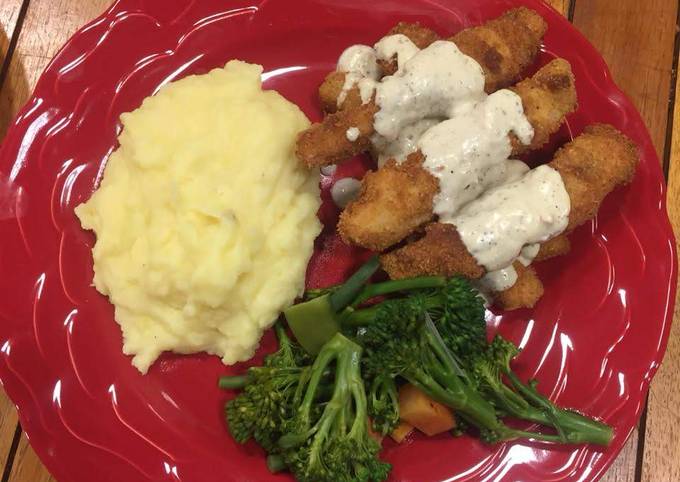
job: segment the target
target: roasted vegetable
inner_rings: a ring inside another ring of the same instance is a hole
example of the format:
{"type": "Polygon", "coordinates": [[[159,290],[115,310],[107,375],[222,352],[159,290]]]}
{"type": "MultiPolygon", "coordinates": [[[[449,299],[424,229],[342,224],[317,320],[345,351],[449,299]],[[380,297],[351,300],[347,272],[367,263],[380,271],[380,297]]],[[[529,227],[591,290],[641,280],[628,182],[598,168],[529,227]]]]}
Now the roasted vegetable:
{"type": "Polygon", "coordinates": [[[406,384],[399,388],[399,408],[401,419],[410,425],[429,436],[433,436],[445,432],[452,430],[456,424],[452,411],[446,406],[437,402],[429,397],[422,391],[410,384],[406,384]]]}

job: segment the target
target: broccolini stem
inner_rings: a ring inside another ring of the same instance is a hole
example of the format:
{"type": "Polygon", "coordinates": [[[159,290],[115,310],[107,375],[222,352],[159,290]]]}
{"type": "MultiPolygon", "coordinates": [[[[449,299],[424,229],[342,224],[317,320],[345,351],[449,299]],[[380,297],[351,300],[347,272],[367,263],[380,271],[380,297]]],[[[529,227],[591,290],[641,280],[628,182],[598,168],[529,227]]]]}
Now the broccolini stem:
{"type": "Polygon", "coordinates": [[[337,420],[338,410],[343,410],[345,406],[344,400],[348,395],[347,377],[351,370],[351,364],[359,362],[362,348],[340,334],[336,334],[320,351],[311,368],[311,375],[306,385],[304,396],[298,410],[302,425],[301,430],[295,433],[287,433],[279,439],[279,445],[284,448],[290,448],[298,445],[306,440],[311,432],[315,433],[315,443],[321,444],[322,440],[333,427],[333,423],[337,420]],[[324,413],[320,421],[313,428],[311,424],[311,409],[318,397],[319,392],[325,388],[321,383],[325,376],[329,367],[335,360],[335,374],[333,394],[331,398],[324,408],[324,413]]]}
{"type": "Polygon", "coordinates": [[[446,278],[439,276],[424,276],[413,278],[387,281],[373,284],[366,285],[351,305],[355,307],[368,300],[374,297],[401,291],[406,291],[418,289],[427,289],[441,287],[445,286],[447,281],[446,278]]]}
{"type": "Polygon", "coordinates": [[[426,393],[436,400],[465,415],[468,420],[481,428],[486,428],[494,431],[504,427],[497,416],[494,407],[480,396],[477,392],[469,387],[458,374],[460,370],[435,328],[432,320],[427,317],[423,329],[428,344],[442,361],[450,366],[452,370],[438,370],[442,377],[443,387],[437,383],[422,386],[426,393]]]}
{"type": "Polygon", "coordinates": [[[613,434],[612,428],[605,424],[593,419],[584,416],[576,412],[556,407],[552,402],[542,395],[532,386],[528,386],[521,382],[517,376],[510,370],[506,370],[505,373],[515,389],[540,410],[540,415],[534,414],[534,421],[553,427],[557,430],[562,442],[575,444],[590,443],[607,446],[611,441],[613,434]]]}
{"type": "Polygon", "coordinates": [[[218,384],[219,388],[227,390],[232,389],[242,389],[247,385],[248,381],[248,375],[243,375],[241,376],[224,376],[220,377],[218,384]]]}
{"type": "Polygon", "coordinates": [[[329,344],[327,344],[318,355],[313,364],[311,376],[307,385],[306,391],[299,410],[304,414],[304,418],[309,422],[310,411],[313,404],[317,397],[317,390],[323,377],[324,373],[329,365],[337,357],[337,353],[335,349],[330,349],[329,344]]]}
{"type": "Polygon", "coordinates": [[[349,424],[353,432],[357,419],[361,419],[363,424],[367,425],[365,397],[363,400],[355,400],[355,408],[357,412],[364,415],[356,415],[347,411],[353,405],[348,403],[349,397],[353,395],[352,386],[359,383],[363,394],[363,387],[359,373],[359,365],[362,348],[338,333],[319,354],[320,358],[326,351],[330,352],[336,363],[333,395],[326,405],[320,419],[313,428],[314,438],[310,448],[311,458],[317,457],[331,433],[342,436],[348,433],[349,424]]]}
{"type": "MultiPolygon", "coordinates": [[[[340,317],[342,325],[349,327],[357,327],[366,326],[372,323],[375,318],[377,312],[380,308],[380,304],[376,304],[376,305],[360,309],[354,309],[350,306],[342,312],[340,317]]],[[[424,309],[428,310],[440,307],[444,303],[443,296],[432,296],[426,298],[424,301],[424,309]]]]}
{"type": "Polygon", "coordinates": [[[329,300],[331,308],[336,313],[350,305],[362,289],[366,283],[378,269],[380,265],[378,256],[373,256],[362,266],[345,282],[336,290],[330,294],[329,300]]]}
{"type": "Polygon", "coordinates": [[[287,334],[283,324],[280,320],[279,322],[275,323],[274,328],[277,339],[280,345],[287,344],[285,345],[290,345],[291,341],[287,334]]]}
{"type": "Polygon", "coordinates": [[[339,286],[332,286],[325,288],[319,288],[306,290],[303,297],[304,300],[307,301],[332,293],[337,290],[339,286]]]}
{"type": "Polygon", "coordinates": [[[285,463],[283,459],[280,455],[276,454],[271,454],[266,457],[266,462],[268,470],[272,473],[277,473],[282,471],[286,469],[285,463]]]}

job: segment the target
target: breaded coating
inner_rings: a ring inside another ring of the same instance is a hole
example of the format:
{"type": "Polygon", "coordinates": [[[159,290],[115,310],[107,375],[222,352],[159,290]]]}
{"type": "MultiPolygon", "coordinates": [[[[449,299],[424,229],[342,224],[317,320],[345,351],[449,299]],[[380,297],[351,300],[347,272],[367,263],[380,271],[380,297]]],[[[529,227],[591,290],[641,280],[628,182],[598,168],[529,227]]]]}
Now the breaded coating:
{"type": "MultiPolygon", "coordinates": [[[[340,109],[348,109],[355,108],[363,103],[362,102],[358,86],[354,86],[348,91],[345,98],[340,107],[338,107],[338,99],[343,88],[345,80],[345,73],[335,71],[328,74],[324,81],[319,88],[319,97],[323,111],[327,113],[333,113],[340,109]]],[[[418,23],[412,23],[400,22],[388,32],[388,35],[402,34],[409,38],[418,48],[424,49],[439,38],[438,34],[431,30],[422,26],[418,23]]],[[[397,69],[397,63],[395,58],[386,61],[380,60],[378,62],[381,68],[383,75],[391,75],[395,73],[397,69]]]]}
{"type": "MultiPolygon", "coordinates": [[[[422,154],[418,153],[408,165],[408,176],[404,173],[398,174],[399,168],[393,162],[370,175],[371,189],[363,189],[357,199],[349,204],[341,216],[339,230],[346,242],[377,251],[381,251],[399,242],[433,217],[432,200],[439,190],[438,180],[422,167],[422,154]],[[380,222],[370,221],[379,218],[380,222]]],[[[576,95],[569,63],[558,58],[539,70],[533,77],[522,82],[515,87],[518,94],[531,107],[527,116],[535,130],[535,139],[528,148],[539,148],[546,142],[550,135],[558,130],[566,115],[576,108],[576,95]],[[546,79],[551,78],[558,72],[570,81],[564,88],[554,89],[545,86],[546,79]]],[[[526,150],[527,146],[514,142],[515,153],[526,150]]]]}
{"type": "Polygon", "coordinates": [[[616,186],[629,183],[634,176],[639,160],[638,148],[626,137],[610,125],[598,124],[587,127],[582,134],[559,150],[549,165],[560,173],[571,201],[571,206],[567,231],[571,230],[594,217],[602,201],[616,186]]]}
{"type": "Polygon", "coordinates": [[[542,261],[566,254],[570,251],[571,245],[567,234],[563,233],[543,243],[541,243],[539,251],[537,255],[534,259],[534,262],[538,262],[542,261]]]}
{"type": "Polygon", "coordinates": [[[438,223],[431,223],[426,228],[424,237],[392,252],[382,255],[380,259],[383,269],[387,272],[391,279],[400,279],[418,276],[426,274],[431,275],[449,276],[460,275],[473,279],[479,278],[484,274],[484,270],[467,250],[454,226],[450,224],[438,223]]]}
{"type": "Polygon", "coordinates": [[[524,152],[538,149],[547,143],[551,135],[558,131],[564,121],[565,117],[577,109],[577,96],[572,69],[568,61],[559,58],[553,60],[542,68],[533,76],[520,82],[510,89],[521,97],[526,117],[534,128],[534,137],[529,145],[523,145],[516,137],[512,136],[513,148],[513,156],[524,152]]]}
{"type": "Polygon", "coordinates": [[[314,167],[338,163],[366,151],[370,146],[370,135],[374,132],[373,125],[373,118],[378,109],[374,103],[370,102],[357,108],[345,111],[340,111],[325,117],[323,122],[314,124],[308,129],[298,135],[296,147],[296,154],[299,160],[309,167],[314,167]],[[356,141],[350,141],[347,136],[347,130],[353,127],[358,128],[360,133],[356,141]]]}
{"type": "Polygon", "coordinates": [[[378,171],[367,173],[363,179],[361,191],[357,199],[349,204],[339,217],[338,230],[344,241],[376,251],[381,251],[402,239],[433,218],[432,210],[433,200],[439,189],[439,181],[422,168],[422,155],[414,152],[403,164],[398,164],[392,159],[378,171]]]}
{"type": "Polygon", "coordinates": [[[517,274],[517,281],[511,288],[494,294],[494,300],[497,305],[505,310],[513,310],[523,308],[532,308],[542,296],[544,292],[543,284],[534,270],[531,266],[526,267],[521,263],[516,261],[513,266],[517,274]]]}
{"type": "MultiPolygon", "coordinates": [[[[584,133],[558,151],[550,165],[560,173],[570,198],[571,207],[567,232],[593,217],[596,213],[605,196],[617,186],[631,181],[639,161],[639,154],[635,145],[626,137],[610,125],[594,125],[586,128],[584,133]]],[[[447,226],[437,228],[438,236],[426,236],[416,242],[408,244],[380,258],[385,269],[391,277],[399,278],[426,275],[461,275],[473,278],[480,277],[484,271],[467,251],[453,225],[432,224],[426,228],[426,233],[435,232],[434,226],[447,226]],[[472,270],[470,266],[475,266],[479,271],[472,270]]]]}
{"type": "Polygon", "coordinates": [[[328,74],[322,84],[320,85],[318,93],[322,109],[326,114],[334,113],[340,109],[354,109],[362,105],[362,101],[359,88],[356,85],[347,91],[345,99],[339,109],[338,104],[338,98],[344,86],[345,76],[344,72],[333,71],[328,74]]]}
{"type": "MultiPolygon", "coordinates": [[[[464,53],[476,60],[485,70],[486,78],[485,91],[492,92],[515,82],[523,70],[533,62],[540,46],[542,36],[546,27],[545,21],[535,12],[525,7],[511,10],[479,27],[473,27],[462,32],[452,38],[464,53]]],[[[370,144],[369,137],[375,132],[372,123],[364,129],[351,123],[351,119],[363,115],[356,110],[365,112],[378,110],[373,101],[363,105],[354,105],[361,100],[357,89],[356,93],[348,92],[347,99],[347,106],[333,114],[338,116],[321,128],[316,123],[308,129],[317,131],[315,135],[298,138],[307,140],[306,145],[297,147],[298,158],[307,166],[320,166],[340,162],[367,149],[370,144]],[[337,125],[342,127],[346,125],[359,127],[361,133],[354,146],[348,145],[345,134],[345,129],[333,129],[337,125]],[[317,147],[311,140],[321,143],[317,147]]],[[[342,74],[342,84],[339,83],[340,75],[329,76],[327,85],[323,87],[322,104],[325,108],[332,108],[331,97],[339,95],[344,84],[344,74],[342,74]]]]}
{"type": "Polygon", "coordinates": [[[533,62],[540,48],[541,40],[547,29],[547,22],[536,12],[523,6],[508,11],[498,18],[492,20],[480,26],[466,29],[450,38],[462,52],[476,60],[484,70],[486,80],[485,89],[489,93],[508,86],[520,79],[521,75],[533,62]]]}
{"type": "MultiPolygon", "coordinates": [[[[438,34],[430,29],[422,26],[418,22],[414,23],[400,22],[388,32],[387,36],[392,35],[401,34],[407,37],[421,50],[427,47],[440,38],[438,34]]],[[[395,57],[389,60],[379,60],[378,62],[381,68],[383,75],[392,75],[398,70],[398,65],[395,57]]]]}

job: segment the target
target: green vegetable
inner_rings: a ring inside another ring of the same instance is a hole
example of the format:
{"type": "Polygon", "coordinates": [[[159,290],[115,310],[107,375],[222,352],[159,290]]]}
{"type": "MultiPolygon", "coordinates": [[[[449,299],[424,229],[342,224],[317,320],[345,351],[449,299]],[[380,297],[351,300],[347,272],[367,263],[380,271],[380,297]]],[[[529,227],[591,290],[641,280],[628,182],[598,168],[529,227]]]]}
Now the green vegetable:
{"type": "Polygon", "coordinates": [[[294,400],[300,397],[300,392],[310,375],[309,358],[303,350],[289,339],[281,325],[277,324],[275,328],[280,346],[277,352],[267,357],[263,366],[249,368],[246,377],[221,377],[219,383],[220,387],[233,388],[245,384],[244,390],[234,399],[227,404],[226,409],[229,431],[237,442],[244,443],[252,438],[267,451],[274,449],[281,434],[278,430],[284,420],[289,414],[290,407],[294,400]]]}
{"type": "Polygon", "coordinates": [[[271,454],[267,456],[266,461],[267,467],[271,473],[276,473],[281,472],[285,470],[286,468],[285,462],[281,456],[277,454],[271,454]]]}
{"type": "Polygon", "coordinates": [[[218,386],[222,389],[239,389],[243,388],[247,385],[248,381],[248,376],[225,376],[220,378],[218,386]]]}
{"type": "Polygon", "coordinates": [[[371,419],[372,427],[374,431],[386,436],[393,431],[400,423],[399,404],[399,399],[397,387],[393,378],[386,376],[376,376],[371,381],[368,396],[368,413],[371,419]]]}
{"type": "MultiPolygon", "coordinates": [[[[227,405],[226,413],[230,432],[238,442],[244,443],[252,437],[268,452],[267,465],[274,472],[287,468],[299,481],[308,482],[356,481],[377,482],[385,480],[391,467],[377,457],[381,445],[368,435],[368,403],[360,369],[362,347],[338,333],[322,348],[312,364],[301,348],[289,339],[281,327],[276,326],[280,344],[279,351],[267,358],[264,367],[249,368],[244,390],[227,405]]],[[[228,386],[238,385],[235,379],[223,378],[220,384],[228,386]]]]}
{"type": "Polygon", "coordinates": [[[284,310],[284,315],[292,331],[300,345],[309,353],[313,355],[318,353],[323,345],[336,333],[340,331],[340,323],[338,317],[331,307],[330,300],[330,294],[326,294],[315,298],[309,301],[292,306],[284,310]]]}
{"type": "Polygon", "coordinates": [[[278,442],[283,458],[298,481],[320,482],[329,481],[381,481],[386,479],[391,467],[377,458],[381,446],[369,436],[366,393],[360,371],[361,347],[338,333],[320,351],[312,367],[312,373],[302,401],[295,409],[295,415],[284,424],[285,432],[278,442]],[[332,397],[324,404],[320,414],[316,415],[318,392],[323,373],[331,366],[335,366],[332,397]]]}
{"type": "Polygon", "coordinates": [[[298,342],[312,355],[318,353],[322,346],[335,334],[340,332],[345,319],[351,314],[355,307],[371,298],[396,292],[417,289],[432,288],[446,284],[446,279],[442,277],[425,277],[379,283],[365,286],[367,282],[379,267],[379,257],[375,256],[370,259],[342,285],[335,287],[313,290],[306,293],[305,297],[308,301],[294,305],[283,311],[284,315],[298,342]]]}
{"type": "Polygon", "coordinates": [[[368,261],[344,283],[338,287],[317,290],[305,296],[310,300],[290,307],[284,311],[284,315],[297,340],[309,354],[317,354],[323,345],[336,333],[340,332],[340,319],[337,314],[354,300],[365,284],[379,267],[379,259],[375,256],[368,261]]]}
{"type": "Polygon", "coordinates": [[[366,377],[401,377],[418,387],[432,398],[454,409],[463,420],[479,428],[481,437],[489,443],[523,437],[565,443],[581,443],[586,442],[607,445],[612,437],[612,428],[572,411],[560,408],[538,393],[534,382],[524,385],[510,369],[510,361],[520,352],[513,344],[499,337],[487,344],[483,302],[465,280],[457,278],[449,281],[445,287],[411,292],[408,297],[388,300],[369,308],[352,312],[346,319],[347,323],[360,328],[356,331],[358,342],[365,347],[364,368],[366,377]],[[555,435],[513,429],[501,422],[499,417],[507,415],[555,428],[555,435]],[[510,387],[503,382],[503,375],[511,381],[510,387]]]}
{"type": "Polygon", "coordinates": [[[608,445],[614,436],[611,427],[586,417],[576,412],[558,407],[536,390],[537,383],[534,379],[525,385],[510,368],[510,362],[519,352],[516,346],[498,335],[488,348],[485,356],[481,356],[474,361],[472,367],[479,388],[499,410],[515,418],[526,420],[552,427],[556,430],[561,442],[570,444],[589,443],[608,445]],[[510,382],[512,389],[502,382],[504,375],[510,382]]]}
{"type": "Polygon", "coordinates": [[[502,424],[496,414],[494,407],[480,396],[467,381],[464,374],[443,342],[439,334],[426,313],[425,297],[415,295],[408,298],[383,302],[375,312],[375,319],[360,332],[358,340],[365,348],[364,368],[367,376],[384,377],[402,377],[435,400],[452,408],[460,415],[482,430],[493,434],[496,440],[507,440],[525,435],[502,424]]]}
{"type": "Polygon", "coordinates": [[[373,256],[362,266],[344,283],[336,290],[329,295],[329,300],[332,310],[337,313],[353,302],[366,283],[370,279],[380,266],[378,256],[373,256]]]}
{"type": "Polygon", "coordinates": [[[407,381],[435,400],[453,409],[457,416],[456,436],[474,427],[482,440],[491,443],[519,438],[527,438],[551,442],[609,444],[613,435],[611,427],[573,411],[559,407],[538,392],[536,381],[523,382],[511,369],[511,362],[520,352],[515,345],[499,336],[487,342],[484,305],[477,292],[463,278],[424,277],[365,285],[377,267],[373,258],[343,285],[314,293],[310,300],[286,310],[286,317],[299,342],[293,342],[279,323],[275,328],[280,345],[277,352],[265,358],[264,366],[250,368],[244,376],[222,377],[219,384],[221,388],[243,390],[225,406],[230,433],[240,444],[253,439],[268,452],[267,465],[273,473],[287,469],[301,482],[379,482],[387,478],[391,466],[377,458],[381,446],[369,434],[369,416],[374,430],[387,435],[400,423],[397,383],[407,381]],[[551,429],[549,433],[514,428],[504,423],[504,416],[526,421],[551,429]],[[362,308],[368,299],[396,293],[400,295],[362,308]]]}

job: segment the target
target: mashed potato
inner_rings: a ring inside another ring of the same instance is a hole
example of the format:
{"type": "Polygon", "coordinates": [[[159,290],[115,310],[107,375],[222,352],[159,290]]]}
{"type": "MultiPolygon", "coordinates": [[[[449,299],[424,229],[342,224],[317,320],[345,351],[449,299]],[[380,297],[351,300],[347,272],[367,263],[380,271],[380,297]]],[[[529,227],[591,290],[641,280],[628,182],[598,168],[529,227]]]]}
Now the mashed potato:
{"type": "Polygon", "coordinates": [[[205,75],[189,77],[166,86],[134,112],[120,116],[124,126],[118,150],[111,155],[100,187],[88,202],[75,209],[84,228],[94,230],[98,239],[93,250],[95,287],[115,304],[115,318],[122,328],[125,354],[134,355],[133,365],[144,373],[163,350],[185,353],[206,352],[220,356],[226,365],[251,358],[262,334],[303,290],[306,266],[321,227],[316,215],[319,206],[318,173],[301,168],[294,155],[295,135],[310,124],[298,107],[273,91],[261,91],[261,67],[234,61],[205,75]]]}

